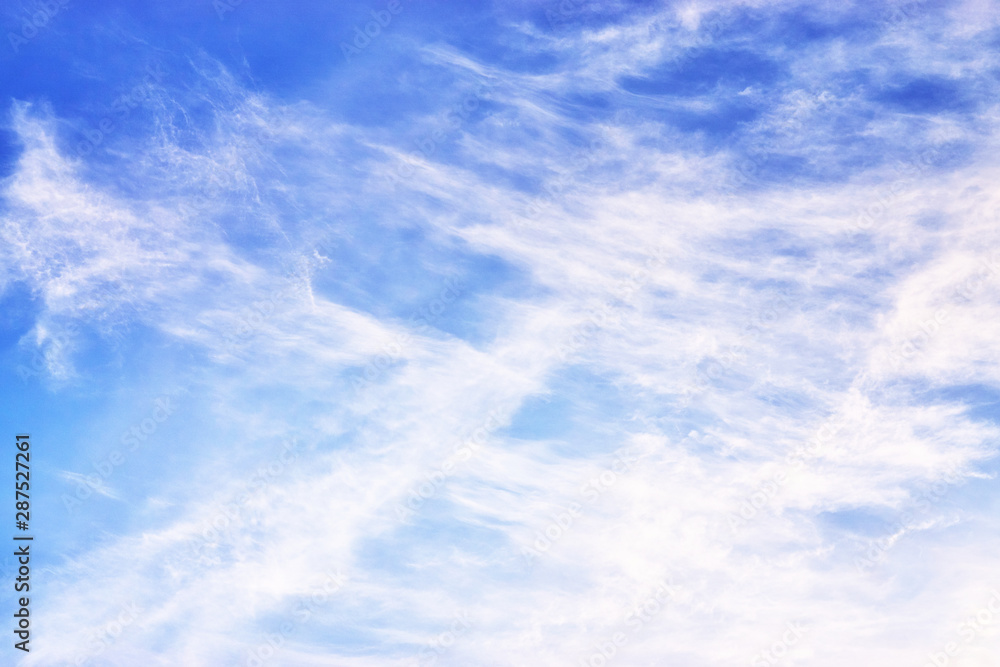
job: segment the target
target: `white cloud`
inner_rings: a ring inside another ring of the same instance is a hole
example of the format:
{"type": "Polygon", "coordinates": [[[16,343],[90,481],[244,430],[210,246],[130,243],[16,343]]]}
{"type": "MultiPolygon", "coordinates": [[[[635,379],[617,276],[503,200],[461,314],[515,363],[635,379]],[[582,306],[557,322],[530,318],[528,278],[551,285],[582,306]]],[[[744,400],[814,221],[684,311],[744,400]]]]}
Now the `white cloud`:
{"type": "MultiPolygon", "coordinates": [[[[37,610],[63,642],[40,645],[25,665],[73,660],[92,633],[132,600],[146,611],[101,655],[106,664],[212,664],[246,658],[335,567],[348,575],[344,587],[283,642],[273,664],[404,665],[463,610],[472,626],[441,658],[441,664],[575,664],[593,654],[595,640],[629,632],[616,664],[747,664],[796,621],[809,629],[788,655],[817,665],[919,662],[966,606],[979,604],[991,584],[996,524],[981,469],[997,455],[997,426],[973,417],[965,400],[937,398],[932,392],[975,385],[997,390],[997,279],[956,300],[954,291],[996,247],[994,138],[991,111],[973,129],[956,121],[925,130],[919,140],[979,143],[967,166],[909,176],[871,229],[858,230],[854,221],[883,191],[885,170],[817,184],[791,178],[723,198],[740,175],[722,153],[711,154],[677,129],[629,116],[587,122],[561,109],[552,96],[577,88],[608,93],[622,72],[640,72],[661,56],[662,38],[629,26],[560,39],[558,48],[589,56],[542,77],[503,72],[440,46],[420,56],[465,83],[474,75],[501,79],[490,100],[521,123],[511,137],[487,121],[457,130],[454,159],[409,157],[376,129],[343,127],[308,105],[279,109],[206,66],[199,81],[219,97],[217,133],[183,150],[167,124],[137,168],[146,189],[131,198],[59,152],[48,112],[16,107],[13,124],[26,149],[4,191],[11,204],[3,229],[8,276],[26,280],[45,302],[34,336],[40,347],[62,321],[99,322],[127,302],[128,316],[198,360],[177,377],[225,428],[226,441],[200,441],[210,476],[194,476],[169,504],[176,518],[154,529],[124,533],[75,556],[51,581],[60,597],[37,610]],[[469,289],[493,329],[475,343],[337,301],[353,270],[331,257],[289,282],[284,269],[312,256],[324,208],[366,210],[364,221],[337,226],[347,243],[371,229],[397,230],[402,212],[436,245],[502,261],[524,272],[531,288],[502,295],[469,289]],[[883,568],[858,573],[852,512],[886,523],[947,470],[959,470],[970,496],[954,514],[935,504],[916,529],[895,534],[883,568]],[[555,434],[519,437],[498,427],[405,522],[393,511],[498,410],[530,432],[518,410],[541,393],[561,398],[537,419],[556,424],[555,434]],[[255,466],[274,462],[273,438],[300,435],[299,461],[250,498],[207,549],[190,549],[225,504],[236,502],[255,466]],[[740,504],[828,419],[840,427],[738,534],[728,524],[740,504]],[[359,395],[347,379],[403,333],[412,335],[390,367],[359,395]],[[580,515],[529,568],[520,550],[575,501],[580,515]],[[604,471],[622,447],[638,459],[591,503],[581,488],[604,471]],[[628,617],[669,576],[679,592],[638,629],[628,617]],[[923,349],[895,365],[892,355],[942,308],[949,313],[923,349]],[[558,350],[603,303],[611,314],[561,361],[558,350]],[[242,140],[243,132],[280,115],[271,144],[242,140]],[[266,252],[240,245],[239,215],[250,216],[266,252]],[[602,143],[567,166],[571,131],[602,143]],[[223,192],[193,212],[179,206],[212,181],[223,192]],[[415,175],[390,186],[399,159],[416,162],[415,175]],[[248,335],[226,344],[264,299],[248,335]],[[512,186],[500,174],[522,174],[532,185],[512,186]],[[109,299],[100,294],[108,282],[128,286],[109,299]],[[623,297],[622,282],[648,270],[623,297]],[[533,202],[542,206],[526,223],[522,212],[533,202]],[[356,150],[350,170],[337,157],[356,150]],[[664,263],[647,264],[660,248],[664,263]]],[[[753,130],[767,136],[788,122],[806,130],[773,140],[773,150],[799,150],[817,165],[840,163],[825,113],[856,103],[855,93],[801,92],[823,76],[799,75],[753,130]]],[[[897,120],[872,124],[870,141],[908,142],[897,120]]],[[[675,18],[693,30],[707,8],[689,4],[675,18]]],[[[867,46],[837,44],[828,51],[855,63],[867,46]]],[[[987,632],[976,651],[996,644],[987,632]]]]}

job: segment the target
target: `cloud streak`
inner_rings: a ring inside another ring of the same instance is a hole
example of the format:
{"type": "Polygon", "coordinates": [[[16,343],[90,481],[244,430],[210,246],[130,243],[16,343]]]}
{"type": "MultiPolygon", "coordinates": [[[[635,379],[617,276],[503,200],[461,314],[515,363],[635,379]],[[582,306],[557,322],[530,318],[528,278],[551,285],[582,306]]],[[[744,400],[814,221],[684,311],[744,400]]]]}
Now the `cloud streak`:
{"type": "MultiPolygon", "coordinates": [[[[1000,381],[996,127],[995,18],[973,3],[905,5],[891,16],[861,5],[699,2],[677,7],[625,3],[448,7],[405,5],[348,64],[338,46],[353,23],[329,23],[327,59],[244,43],[182,47],[153,32],[141,36],[170,73],[120,132],[104,132],[101,151],[82,156],[74,147],[79,123],[61,102],[13,101],[8,124],[19,150],[0,186],[0,285],[23,300],[10,345],[38,358],[39,387],[66,406],[48,474],[55,500],[87,488],[99,497],[75,509],[32,609],[46,630],[23,665],[92,664],[513,665],[919,664],[956,645],[954,620],[984,604],[996,551],[995,485],[1000,381]],[[120,466],[111,451],[133,425],[150,439],[144,455],[120,466]],[[115,621],[125,600],[143,610],[96,654],[93,637],[115,621]],[[149,417],[153,397],[176,396],[176,417],[149,417]],[[262,61],[280,56],[291,70],[278,77],[262,61]]],[[[257,25],[258,7],[202,7],[218,31],[257,25]]],[[[960,646],[971,661],[997,647],[985,622],[960,646]]],[[[117,75],[95,99],[114,99],[133,73],[117,75]]],[[[302,22],[330,20],[300,8],[302,22]]]]}

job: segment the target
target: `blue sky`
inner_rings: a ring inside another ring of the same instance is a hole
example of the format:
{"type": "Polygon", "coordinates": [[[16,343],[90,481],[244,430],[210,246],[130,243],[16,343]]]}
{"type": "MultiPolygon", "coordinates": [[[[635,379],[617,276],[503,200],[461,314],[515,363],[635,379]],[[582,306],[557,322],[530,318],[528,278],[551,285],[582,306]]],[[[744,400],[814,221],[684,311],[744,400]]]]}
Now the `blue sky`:
{"type": "Polygon", "coordinates": [[[33,434],[34,630],[30,655],[4,646],[5,660],[21,665],[336,665],[341,667],[628,665],[993,665],[1000,649],[996,458],[1000,433],[1000,210],[998,139],[1000,16],[995,2],[445,2],[101,2],[8,2],[0,12],[0,366],[4,432],[33,434]]]}

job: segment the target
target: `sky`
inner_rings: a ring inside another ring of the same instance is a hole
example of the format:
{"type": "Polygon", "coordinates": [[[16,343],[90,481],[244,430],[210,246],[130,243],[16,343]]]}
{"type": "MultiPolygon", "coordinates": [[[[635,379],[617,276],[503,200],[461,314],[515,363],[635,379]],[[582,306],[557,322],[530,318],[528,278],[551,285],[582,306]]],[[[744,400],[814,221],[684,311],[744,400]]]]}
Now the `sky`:
{"type": "MultiPolygon", "coordinates": [[[[12,464],[15,434],[31,434],[31,652],[17,651],[9,628],[0,663],[21,666],[646,667],[893,665],[995,667],[1000,650],[1000,189],[1000,6],[985,0],[882,1],[397,0],[365,2],[186,0],[168,3],[11,0],[0,9],[0,429],[12,464]]],[[[0,609],[14,614],[16,558],[0,555],[0,609]]]]}

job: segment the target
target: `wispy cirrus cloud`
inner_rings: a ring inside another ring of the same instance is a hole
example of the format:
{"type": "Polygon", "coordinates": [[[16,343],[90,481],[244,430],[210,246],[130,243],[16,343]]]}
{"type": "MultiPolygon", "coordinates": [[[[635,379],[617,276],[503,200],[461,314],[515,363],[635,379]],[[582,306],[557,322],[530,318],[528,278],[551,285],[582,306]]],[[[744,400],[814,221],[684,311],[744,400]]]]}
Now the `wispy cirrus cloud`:
{"type": "MultiPolygon", "coordinates": [[[[578,3],[555,25],[540,6],[411,7],[351,66],[323,61],[295,91],[242,75],[254,66],[194,49],[166,62],[170,74],[130,129],[110,135],[101,156],[74,156],[61,109],[15,101],[8,126],[21,146],[2,190],[3,285],[25,285],[33,301],[16,339],[24,350],[56,350],[45,341],[75,327],[45,370],[55,395],[118,397],[65,418],[87,424],[52,462],[68,490],[147,409],[149,396],[177,390],[177,414],[111,486],[74,521],[107,526],[105,538],[60,542],[67,556],[44,583],[36,612],[64,642],[40,642],[24,665],[72,661],[128,600],[147,610],[100,655],[101,664],[264,664],[455,665],[642,664],[752,664],[768,651],[775,664],[918,663],[953,638],[952,621],[988,598],[996,519],[991,512],[998,436],[996,142],[995,20],[972,3],[925,7],[890,22],[879,8],[786,2],[642,7],[578,3]],[[899,523],[937,483],[952,490],[914,521],[899,523]],[[888,535],[878,568],[858,569],[857,556],[888,535]],[[462,293],[432,316],[414,320],[454,283],[462,293]],[[310,601],[332,572],[345,578],[322,604],[310,601]],[[289,439],[296,441],[296,463],[271,472],[289,439]],[[545,549],[526,566],[524,550],[554,526],[545,549]],[[629,470],[606,475],[619,452],[627,452],[629,470]],[[455,28],[448,11],[482,23],[455,28]]],[[[249,2],[225,19],[253,21],[249,2]]],[[[966,655],[995,647],[984,632],[966,655]]]]}

